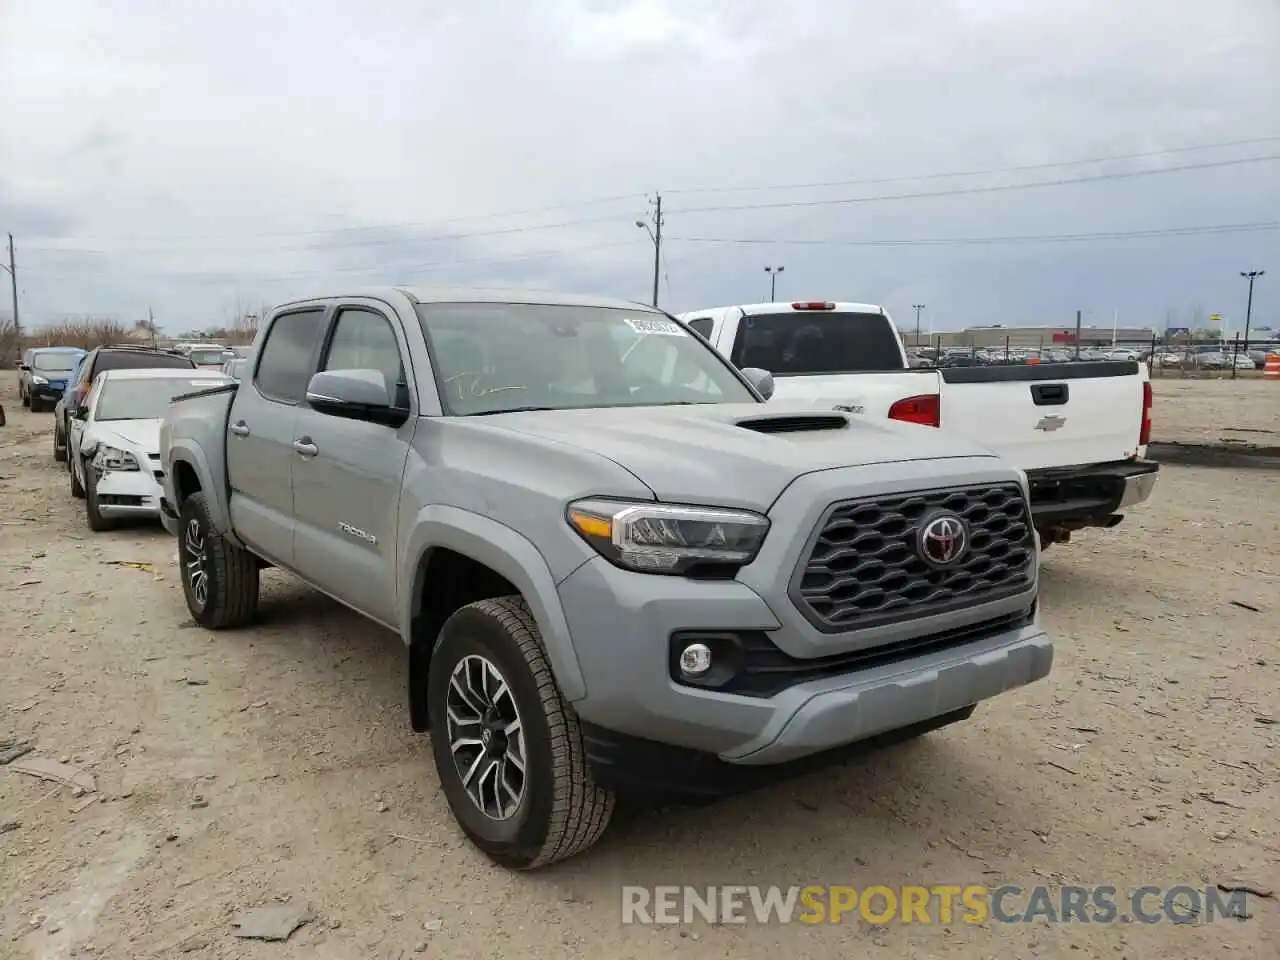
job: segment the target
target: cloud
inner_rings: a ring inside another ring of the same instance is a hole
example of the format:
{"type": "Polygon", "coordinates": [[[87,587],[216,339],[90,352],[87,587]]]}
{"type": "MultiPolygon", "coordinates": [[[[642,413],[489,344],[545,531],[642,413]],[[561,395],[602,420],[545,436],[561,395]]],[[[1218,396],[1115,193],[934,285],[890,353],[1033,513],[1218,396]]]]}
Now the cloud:
{"type": "MultiPolygon", "coordinates": [[[[904,319],[912,302],[925,302],[939,324],[1057,322],[1083,308],[1159,324],[1169,308],[1242,309],[1240,272],[1280,261],[1276,230],[1048,243],[873,245],[869,241],[1096,234],[1280,220],[1280,164],[1274,161],[1016,190],[960,191],[1280,154],[1280,141],[1090,164],[960,177],[936,176],[1143,153],[1280,134],[1280,8],[1261,0],[1204,5],[988,0],[768,4],[757,0],[549,0],[545,4],[365,2],[301,5],[272,0],[186,6],[151,0],[70,0],[7,6],[0,22],[0,228],[17,237],[25,314],[36,321],[74,312],[140,313],[148,305],[183,328],[221,319],[236,299],[254,304],[376,281],[527,283],[649,299],[653,248],[633,222],[649,212],[645,195],[662,190],[667,213],[662,302],[674,309],[755,300],[766,290],[764,264],[786,264],[778,295],[882,301],[904,319]],[[744,210],[746,205],[854,199],[870,201],[744,210]],[[912,178],[763,191],[745,187],[912,178]],[[858,241],[861,245],[783,243],[819,239],[858,241]],[[707,239],[758,239],[764,244],[707,243],[707,239]],[[921,192],[951,195],[876,200],[921,192]]],[[[1258,286],[1254,308],[1280,326],[1280,299],[1258,286]]]]}

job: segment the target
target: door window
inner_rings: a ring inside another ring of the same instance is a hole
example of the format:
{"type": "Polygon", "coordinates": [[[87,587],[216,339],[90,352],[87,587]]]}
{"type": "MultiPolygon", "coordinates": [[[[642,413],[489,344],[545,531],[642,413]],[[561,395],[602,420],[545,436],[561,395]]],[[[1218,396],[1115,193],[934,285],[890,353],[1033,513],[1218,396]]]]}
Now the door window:
{"type": "Polygon", "coordinates": [[[323,333],[323,310],[318,308],[279,315],[273,322],[262,347],[254,381],[260,393],[266,398],[284,403],[297,404],[303,400],[313,369],[315,349],[323,333]]]}
{"type": "Polygon", "coordinates": [[[398,339],[385,315],[359,307],[340,310],[322,368],[327,371],[338,370],[376,370],[383,374],[389,394],[398,408],[409,409],[408,387],[398,339]]]}
{"type": "Polygon", "coordinates": [[[688,326],[704,337],[709,340],[713,329],[713,320],[709,317],[699,317],[687,321],[688,326]]]}

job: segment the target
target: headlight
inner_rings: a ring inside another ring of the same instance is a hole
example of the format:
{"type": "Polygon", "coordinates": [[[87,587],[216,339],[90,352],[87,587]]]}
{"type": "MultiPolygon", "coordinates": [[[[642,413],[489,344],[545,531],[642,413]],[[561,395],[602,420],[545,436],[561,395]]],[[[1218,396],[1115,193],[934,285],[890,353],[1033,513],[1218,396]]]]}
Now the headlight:
{"type": "Polygon", "coordinates": [[[104,469],[116,471],[136,471],[140,469],[137,459],[132,453],[109,446],[100,446],[97,453],[97,459],[104,469]]]}
{"type": "Polygon", "coordinates": [[[683,574],[698,566],[707,565],[743,566],[755,558],[769,528],[769,521],[763,516],[748,511],[651,503],[631,503],[598,499],[587,499],[570,504],[567,513],[568,522],[593,548],[616,565],[641,572],[672,574],[683,574]]]}
{"type": "Polygon", "coordinates": [[[32,384],[37,385],[46,385],[49,381],[45,378],[41,376],[32,374],[31,379],[32,384]]]}

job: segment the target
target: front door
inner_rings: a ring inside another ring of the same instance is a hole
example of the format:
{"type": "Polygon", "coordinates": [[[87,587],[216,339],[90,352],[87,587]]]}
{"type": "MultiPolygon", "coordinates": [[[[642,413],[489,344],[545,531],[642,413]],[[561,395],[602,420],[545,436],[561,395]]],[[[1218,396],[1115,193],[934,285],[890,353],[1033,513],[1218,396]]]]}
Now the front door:
{"type": "MultiPolygon", "coordinates": [[[[304,405],[297,412],[293,473],[295,517],[294,567],[304,578],[388,626],[397,624],[397,526],[402,480],[415,424],[413,415],[399,428],[322,414],[304,405]]],[[[405,358],[403,333],[393,315],[371,306],[353,304],[339,307],[328,346],[318,368],[322,370],[356,369],[380,371],[399,403],[417,412],[405,358]]]]}
{"type": "Polygon", "coordinates": [[[293,444],[298,414],[325,329],[325,308],[316,306],[275,316],[264,340],[252,378],[245,378],[233,400],[228,424],[226,444],[230,510],[233,529],[243,542],[269,560],[289,567],[293,562],[294,507],[292,486],[293,444]]]}

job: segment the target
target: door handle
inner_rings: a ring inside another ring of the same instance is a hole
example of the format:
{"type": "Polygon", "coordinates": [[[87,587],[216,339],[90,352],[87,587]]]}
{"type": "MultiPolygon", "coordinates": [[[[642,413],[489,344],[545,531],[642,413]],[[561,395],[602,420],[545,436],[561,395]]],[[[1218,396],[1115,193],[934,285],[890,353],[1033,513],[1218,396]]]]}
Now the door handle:
{"type": "Polygon", "coordinates": [[[232,423],[229,427],[230,432],[234,435],[243,437],[250,435],[250,430],[247,424],[242,420],[232,423]]]}
{"type": "Polygon", "coordinates": [[[1044,384],[1035,384],[1030,387],[1034,405],[1041,406],[1063,405],[1069,402],[1069,386],[1064,383],[1048,383],[1044,384]]]}
{"type": "Polygon", "coordinates": [[[295,440],[293,443],[294,450],[303,457],[310,458],[315,456],[319,453],[319,448],[310,438],[305,436],[295,440]]]}

